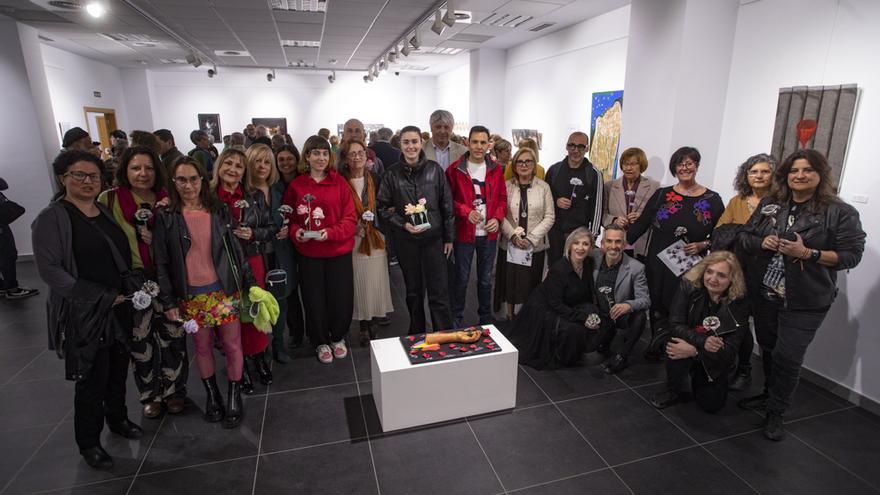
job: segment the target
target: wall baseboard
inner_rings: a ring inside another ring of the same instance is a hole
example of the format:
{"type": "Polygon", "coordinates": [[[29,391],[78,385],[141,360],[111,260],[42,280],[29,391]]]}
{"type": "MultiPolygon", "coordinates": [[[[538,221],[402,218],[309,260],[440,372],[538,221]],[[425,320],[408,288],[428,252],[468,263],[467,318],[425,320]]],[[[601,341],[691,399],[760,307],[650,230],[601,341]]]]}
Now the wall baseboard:
{"type": "Polygon", "coordinates": [[[840,384],[806,368],[802,366],[801,373],[801,378],[806,380],[857,406],[861,407],[873,414],[880,416],[880,403],[840,384]]]}

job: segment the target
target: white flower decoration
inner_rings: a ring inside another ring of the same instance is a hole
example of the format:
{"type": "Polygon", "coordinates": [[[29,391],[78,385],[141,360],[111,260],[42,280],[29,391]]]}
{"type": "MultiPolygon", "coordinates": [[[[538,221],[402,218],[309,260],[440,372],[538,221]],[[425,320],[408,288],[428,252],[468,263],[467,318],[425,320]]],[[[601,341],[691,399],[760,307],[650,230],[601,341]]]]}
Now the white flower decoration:
{"type": "Polygon", "coordinates": [[[702,323],[705,328],[710,331],[715,332],[721,325],[720,319],[715,316],[709,316],[704,319],[702,323]]]}
{"type": "Polygon", "coordinates": [[[159,287],[157,283],[151,280],[147,280],[142,287],[142,291],[149,295],[151,297],[157,297],[159,294],[159,287]]]}
{"type": "Polygon", "coordinates": [[[147,308],[151,305],[152,301],[152,297],[148,294],[142,290],[138,290],[131,297],[133,307],[137,310],[143,310],[147,308]]]}
{"type": "Polygon", "coordinates": [[[277,211],[283,215],[288,215],[293,213],[294,211],[292,207],[288,205],[284,204],[285,205],[281,205],[278,209],[279,210],[277,211]]]}
{"type": "Polygon", "coordinates": [[[146,208],[142,208],[135,211],[134,218],[140,222],[145,223],[149,221],[152,218],[153,214],[151,210],[146,208]]]}
{"type": "Polygon", "coordinates": [[[194,319],[190,319],[183,323],[183,328],[187,334],[188,333],[193,334],[198,332],[199,328],[197,323],[194,319]]]}
{"type": "Polygon", "coordinates": [[[369,210],[365,210],[362,215],[362,219],[366,222],[372,222],[375,218],[375,216],[373,212],[369,210]]]}
{"type": "Polygon", "coordinates": [[[570,181],[570,184],[574,186],[582,186],[583,184],[582,180],[576,177],[572,177],[570,181]]]}
{"type": "Polygon", "coordinates": [[[585,326],[589,329],[593,330],[598,329],[601,323],[601,319],[596,313],[592,313],[586,318],[585,326]]]}
{"type": "Polygon", "coordinates": [[[249,207],[249,203],[246,200],[242,199],[237,201],[234,204],[235,207],[240,209],[247,208],[249,207]]]}
{"type": "Polygon", "coordinates": [[[779,204],[769,204],[764,206],[761,210],[761,214],[767,216],[775,216],[779,212],[780,208],[779,204]]]}

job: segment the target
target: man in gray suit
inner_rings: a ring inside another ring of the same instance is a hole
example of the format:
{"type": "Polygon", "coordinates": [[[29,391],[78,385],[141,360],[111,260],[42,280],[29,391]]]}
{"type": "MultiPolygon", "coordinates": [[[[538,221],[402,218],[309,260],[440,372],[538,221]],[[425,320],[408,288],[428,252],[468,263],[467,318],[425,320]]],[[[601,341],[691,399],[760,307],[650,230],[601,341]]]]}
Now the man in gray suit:
{"type": "Polygon", "coordinates": [[[647,311],[650,306],[650,298],[646,280],[644,265],[624,253],[626,241],[625,232],[621,227],[612,224],[606,227],[601,242],[601,251],[593,250],[594,268],[593,275],[598,292],[600,305],[610,316],[614,322],[611,329],[600,344],[598,350],[610,356],[601,364],[606,374],[613,374],[625,369],[629,355],[645,327],[647,311]]]}
{"type": "Polygon", "coordinates": [[[452,114],[446,110],[436,110],[430,116],[429,121],[431,129],[431,139],[423,145],[423,149],[427,158],[438,163],[445,172],[449,165],[455,162],[468,150],[466,146],[450,141],[454,125],[454,119],[452,114]]]}

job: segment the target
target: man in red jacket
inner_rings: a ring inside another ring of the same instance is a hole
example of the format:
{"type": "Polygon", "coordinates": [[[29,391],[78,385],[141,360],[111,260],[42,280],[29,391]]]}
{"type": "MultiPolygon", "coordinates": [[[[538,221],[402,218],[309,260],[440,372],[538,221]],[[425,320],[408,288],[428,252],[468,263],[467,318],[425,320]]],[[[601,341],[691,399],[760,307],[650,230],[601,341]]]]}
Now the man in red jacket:
{"type": "Polygon", "coordinates": [[[455,278],[454,290],[451,296],[454,327],[461,328],[471,264],[475,251],[477,260],[477,283],[479,307],[479,324],[491,323],[492,268],[495,260],[497,239],[506,210],[507,194],[503,176],[503,167],[488,156],[490,130],[482,126],[473,126],[470,131],[468,139],[468,151],[445,171],[452,195],[456,224],[456,233],[454,246],[455,278]]]}

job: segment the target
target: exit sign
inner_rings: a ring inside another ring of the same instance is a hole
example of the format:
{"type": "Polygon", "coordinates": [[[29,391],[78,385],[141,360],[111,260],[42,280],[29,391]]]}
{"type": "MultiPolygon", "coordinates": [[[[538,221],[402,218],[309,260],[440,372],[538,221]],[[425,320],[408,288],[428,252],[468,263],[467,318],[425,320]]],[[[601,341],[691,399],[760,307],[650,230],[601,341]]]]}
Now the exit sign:
{"type": "Polygon", "coordinates": [[[103,94],[99,91],[93,91],[93,96],[96,98],[100,98],[102,95],[103,94]]]}

